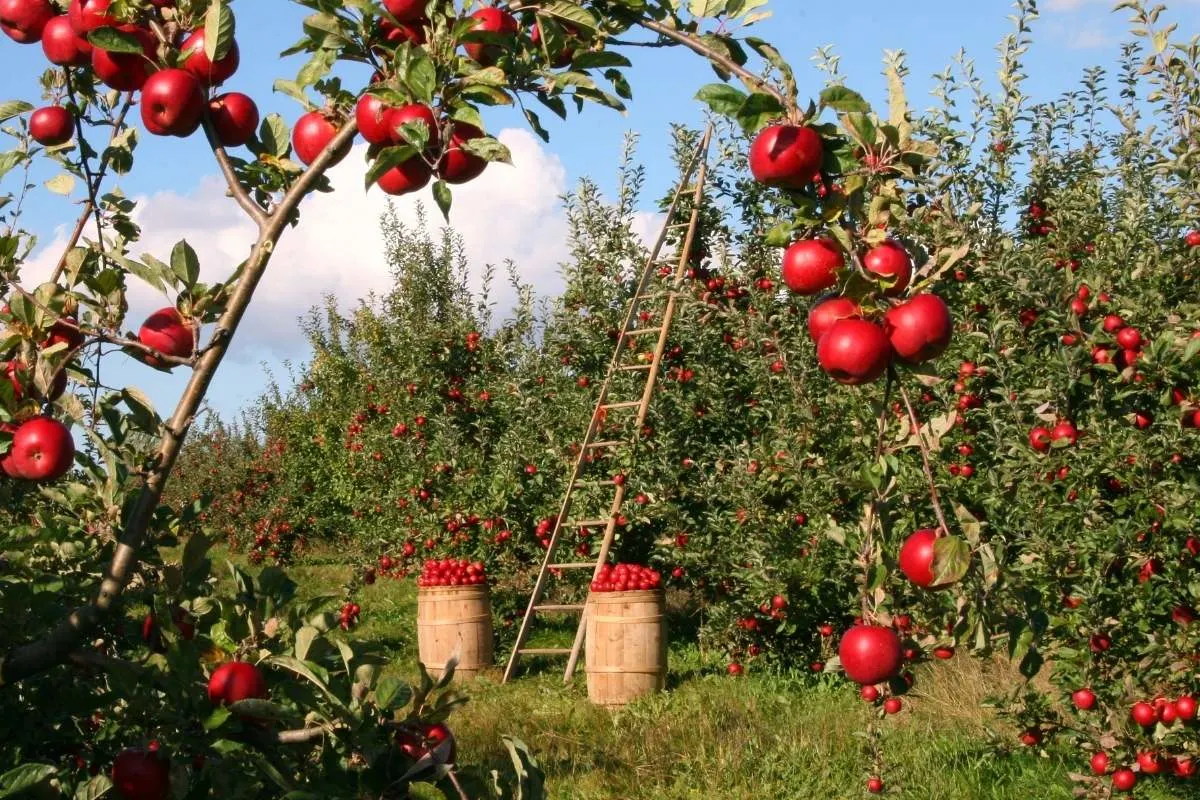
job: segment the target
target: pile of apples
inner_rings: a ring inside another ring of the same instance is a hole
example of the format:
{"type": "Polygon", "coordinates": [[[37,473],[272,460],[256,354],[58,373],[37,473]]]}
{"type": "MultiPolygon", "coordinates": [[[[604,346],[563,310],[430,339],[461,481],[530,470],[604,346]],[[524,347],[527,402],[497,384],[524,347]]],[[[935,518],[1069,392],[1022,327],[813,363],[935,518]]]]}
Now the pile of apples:
{"type": "MultiPolygon", "coordinates": [[[[818,363],[835,381],[853,386],[873,382],[883,375],[894,359],[907,364],[918,364],[938,357],[950,343],[953,322],[944,301],[934,293],[921,293],[905,298],[914,271],[911,257],[900,241],[891,238],[858,254],[863,276],[878,286],[878,291],[889,307],[876,319],[852,297],[834,292],[819,299],[811,307],[808,320],[809,333],[817,348],[818,363]]],[[[812,127],[775,123],[756,135],[748,156],[753,177],[762,184],[786,190],[800,191],[815,183],[824,188],[820,167],[824,154],[822,139],[812,127]]],[[[847,253],[830,237],[818,236],[793,242],[783,253],[782,280],[793,293],[812,297],[835,287],[850,275],[847,253]]]]}
{"type": "Polygon", "coordinates": [[[417,581],[418,587],[432,587],[485,585],[487,581],[485,568],[482,562],[453,558],[427,560],[417,581]]]}
{"type": "Polygon", "coordinates": [[[661,585],[661,575],[658,571],[643,565],[619,563],[615,565],[605,564],[591,583],[591,592],[649,591],[658,589],[661,585]]]}
{"type": "Polygon", "coordinates": [[[348,630],[357,625],[361,611],[359,604],[347,601],[342,607],[340,611],[339,626],[344,630],[348,630]]]}

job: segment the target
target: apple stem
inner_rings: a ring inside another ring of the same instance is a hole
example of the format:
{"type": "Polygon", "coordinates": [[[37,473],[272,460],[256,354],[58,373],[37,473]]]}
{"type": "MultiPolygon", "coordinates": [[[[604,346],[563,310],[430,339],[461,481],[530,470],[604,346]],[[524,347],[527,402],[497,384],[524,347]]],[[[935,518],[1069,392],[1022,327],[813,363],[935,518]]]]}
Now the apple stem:
{"type": "MultiPolygon", "coordinates": [[[[910,423],[916,436],[922,460],[923,469],[929,486],[931,502],[940,527],[942,535],[949,536],[950,532],[943,512],[930,462],[928,446],[907,392],[902,383],[897,381],[900,394],[907,410],[910,423]]],[[[893,370],[889,366],[889,375],[893,370]]]]}

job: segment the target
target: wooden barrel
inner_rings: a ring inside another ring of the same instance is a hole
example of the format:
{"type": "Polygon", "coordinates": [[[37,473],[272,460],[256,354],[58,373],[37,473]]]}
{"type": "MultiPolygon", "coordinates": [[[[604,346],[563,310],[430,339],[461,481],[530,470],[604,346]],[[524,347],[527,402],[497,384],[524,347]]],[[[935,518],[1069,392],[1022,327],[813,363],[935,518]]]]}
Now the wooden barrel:
{"type": "Polygon", "coordinates": [[[449,658],[457,652],[458,662],[455,671],[455,680],[475,677],[486,668],[493,665],[493,633],[489,589],[487,585],[424,587],[418,588],[417,629],[419,660],[435,679],[440,677],[449,658]]]}
{"type": "Polygon", "coordinates": [[[615,592],[593,592],[589,594],[586,622],[585,660],[589,701],[599,705],[613,707],[623,706],[638,697],[662,690],[665,686],[667,663],[667,646],[664,593],[660,590],[615,592]]]}

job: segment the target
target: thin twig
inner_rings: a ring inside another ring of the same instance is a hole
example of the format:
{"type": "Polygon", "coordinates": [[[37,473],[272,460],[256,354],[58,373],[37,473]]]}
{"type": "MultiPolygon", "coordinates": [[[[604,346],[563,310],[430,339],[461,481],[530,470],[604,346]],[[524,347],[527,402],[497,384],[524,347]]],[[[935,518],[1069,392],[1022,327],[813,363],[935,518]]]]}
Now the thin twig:
{"type": "MultiPolygon", "coordinates": [[[[869,504],[861,556],[864,569],[863,585],[865,589],[869,582],[870,557],[874,547],[874,539],[873,535],[876,523],[880,519],[876,508],[883,498],[882,490],[876,488],[873,492],[874,496],[869,504]]],[[[891,393],[895,383],[893,371],[889,368],[886,378],[885,389],[877,421],[877,439],[874,460],[877,464],[883,453],[887,427],[887,415],[889,414],[891,393]]],[[[869,622],[870,600],[868,594],[864,590],[861,600],[862,617],[864,622],[869,622]]]]}
{"type": "Polygon", "coordinates": [[[923,435],[921,427],[909,398],[908,394],[901,382],[897,381],[900,394],[906,407],[909,419],[915,433],[922,459],[923,469],[929,485],[931,501],[943,535],[949,536],[950,532],[941,506],[935,481],[930,462],[928,447],[923,435]]]}
{"type": "Polygon", "coordinates": [[[203,128],[215,158],[232,196],[243,210],[251,217],[261,230],[267,221],[268,215],[250,196],[245,187],[238,178],[223,145],[218,138],[210,117],[206,111],[203,120],[203,128]]]}

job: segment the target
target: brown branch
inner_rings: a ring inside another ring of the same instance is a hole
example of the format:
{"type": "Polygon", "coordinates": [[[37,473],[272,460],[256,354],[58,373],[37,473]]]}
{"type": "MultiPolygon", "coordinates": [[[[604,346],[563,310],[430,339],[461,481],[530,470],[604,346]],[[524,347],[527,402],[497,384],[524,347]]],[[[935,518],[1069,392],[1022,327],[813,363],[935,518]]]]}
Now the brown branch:
{"type": "Polygon", "coordinates": [[[950,532],[941,506],[935,481],[930,462],[928,447],[908,394],[902,383],[897,381],[900,394],[906,407],[909,419],[915,433],[922,459],[923,469],[929,486],[932,505],[943,535],[949,536],[950,532]]]}
{"type": "MultiPolygon", "coordinates": [[[[76,116],[75,120],[76,136],[81,145],[81,166],[84,172],[88,191],[88,198],[49,281],[56,284],[64,271],[69,253],[76,246],[89,218],[95,213],[98,236],[102,237],[102,221],[99,216],[99,205],[95,197],[106,174],[109,163],[102,158],[98,172],[92,176],[87,158],[82,156],[82,145],[85,141],[80,117],[76,116]]],[[[134,98],[134,93],[130,92],[126,96],[125,102],[113,124],[113,131],[109,138],[109,147],[120,131],[134,98]]],[[[68,89],[74,97],[70,82],[70,70],[66,69],[68,89]]]]}
{"type": "Polygon", "coordinates": [[[144,541],[151,518],[158,504],[185,437],[265,271],[276,244],[299,204],[331,165],[335,152],[346,146],[358,130],[352,116],[321,154],[290,188],[263,228],[246,263],[244,274],[231,294],[228,306],[218,321],[214,339],[220,336],[220,343],[208,349],[198,362],[161,439],[157,454],[121,532],[110,564],[103,578],[96,598],[91,604],[75,610],[46,638],[9,650],[0,663],[0,685],[17,682],[60,663],[75,649],[80,638],[114,607],[138,562],[138,552],[144,541]]]}
{"type": "Polygon", "coordinates": [[[255,203],[237,176],[226,152],[224,147],[218,139],[210,117],[206,109],[203,119],[203,128],[215,158],[231,194],[238,204],[254,221],[261,231],[268,218],[267,212],[255,203]]]}
{"type": "Polygon", "coordinates": [[[274,732],[271,736],[272,740],[280,744],[298,744],[307,743],[322,738],[330,732],[325,727],[317,727],[309,727],[298,729],[274,732]]]}
{"type": "Polygon", "coordinates": [[[104,671],[125,671],[142,669],[139,665],[94,651],[81,650],[70,653],[68,658],[71,663],[80,667],[97,669],[104,671]]]}

